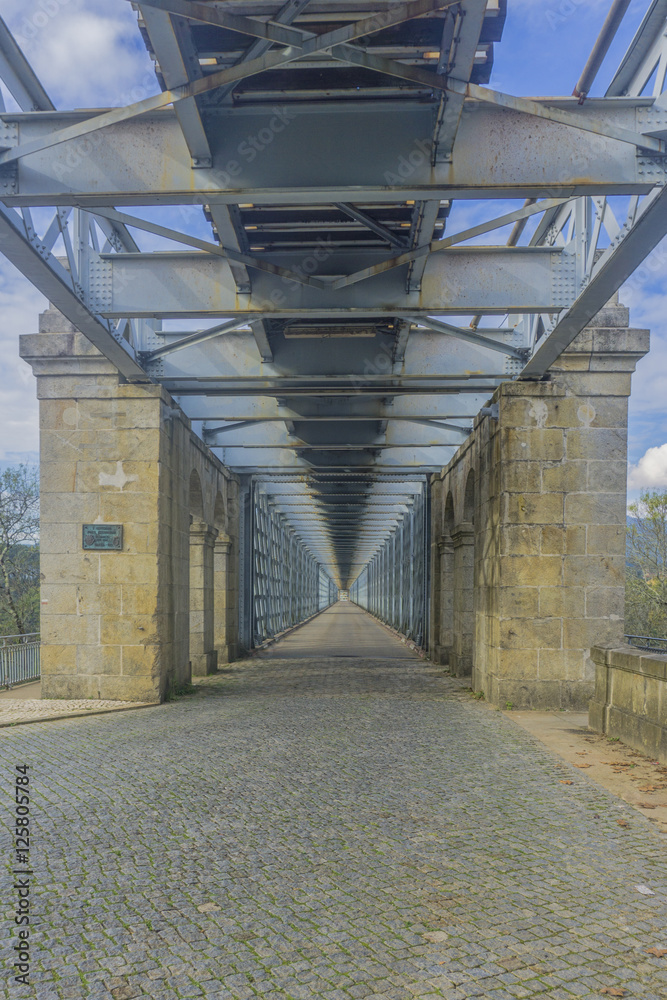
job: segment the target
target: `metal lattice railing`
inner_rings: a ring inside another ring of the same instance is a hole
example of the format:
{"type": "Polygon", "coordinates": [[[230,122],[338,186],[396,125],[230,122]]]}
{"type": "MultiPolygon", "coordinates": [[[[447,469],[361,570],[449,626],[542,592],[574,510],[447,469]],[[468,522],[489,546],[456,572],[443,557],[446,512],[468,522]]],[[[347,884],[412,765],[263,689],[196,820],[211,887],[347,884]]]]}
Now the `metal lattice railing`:
{"type": "Polygon", "coordinates": [[[628,644],[640,649],[647,651],[651,651],[667,653],[667,638],[632,635],[626,634],[624,637],[628,644]]]}
{"type": "Polygon", "coordinates": [[[410,510],[393,531],[350,589],[350,599],[421,646],[425,646],[427,637],[429,524],[427,491],[424,486],[421,492],[416,494],[410,510]]]}
{"type": "Polygon", "coordinates": [[[276,509],[275,505],[264,491],[255,485],[252,493],[253,523],[252,545],[253,573],[252,584],[253,642],[256,646],[310,617],[333,602],[337,596],[337,589],[332,581],[297,534],[284,514],[276,509]]]}
{"type": "Polygon", "coordinates": [[[0,637],[0,685],[9,688],[16,684],[40,679],[40,634],[35,632],[30,634],[6,636],[0,637]]]}

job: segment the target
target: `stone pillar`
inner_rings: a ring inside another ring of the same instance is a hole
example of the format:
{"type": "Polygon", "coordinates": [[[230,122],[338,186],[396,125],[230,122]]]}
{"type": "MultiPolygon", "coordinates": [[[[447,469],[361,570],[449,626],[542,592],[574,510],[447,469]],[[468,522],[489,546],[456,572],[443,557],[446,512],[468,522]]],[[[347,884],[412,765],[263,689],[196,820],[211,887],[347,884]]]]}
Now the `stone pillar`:
{"type": "Polygon", "coordinates": [[[451,538],[446,536],[442,538],[438,544],[440,564],[440,617],[439,636],[440,640],[438,662],[444,664],[449,664],[454,640],[454,547],[451,538]]]}
{"type": "Polygon", "coordinates": [[[473,653],[474,609],[474,528],[471,522],[460,522],[452,531],[453,555],[453,640],[449,658],[450,672],[455,676],[468,676],[472,675],[473,653]]]}
{"type": "Polygon", "coordinates": [[[240,551],[241,547],[240,531],[241,523],[241,506],[242,498],[240,485],[237,480],[230,480],[228,484],[227,505],[227,533],[230,539],[231,546],[228,558],[228,570],[226,592],[226,630],[228,653],[228,660],[235,660],[241,653],[240,645],[239,598],[241,583],[240,551]]]}
{"type": "MultiPolygon", "coordinates": [[[[41,551],[41,660],[43,697],[156,701],[188,679],[187,657],[179,657],[179,638],[174,624],[178,587],[183,583],[172,550],[172,525],[179,521],[171,467],[175,421],[168,417],[174,405],[167,393],[155,384],[123,384],[114,366],[86,339],[52,309],[40,319],[40,334],[20,337],[21,356],[30,363],[37,380],[37,394],[40,401],[41,551]],[[122,548],[105,551],[84,547],[83,525],[122,525],[122,548]]],[[[189,436],[189,424],[178,420],[181,431],[189,436]]]]}
{"type": "Polygon", "coordinates": [[[499,417],[483,435],[477,425],[479,446],[497,471],[485,499],[490,535],[482,562],[484,576],[493,587],[486,605],[487,626],[476,654],[488,698],[493,704],[544,709],[585,709],[593,691],[595,668],[589,652],[592,646],[616,647],[623,636],[627,457],[627,403],[635,364],[649,349],[648,331],[628,329],[628,310],[614,303],[600,312],[593,325],[582,332],[560,358],[544,382],[518,381],[501,385],[494,398],[499,404],[499,417]]]}
{"type": "Polygon", "coordinates": [[[235,643],[230,633],[230,628],[232,624],[229,607],[231,594],[230,584],[232,575],[230,570],[232,542],[228,534],[220,534],[215,541],[214,548],[214,643],[217,654],[218,665],[232,661],[235,655],[235,643]]]}
{"type": "Polygon", "coordinates": [[[190,662],[193,676],[205,676],[215,672],[217,668],[217,652],[214,646],[214,545],[219,531],[204,522],[194,521],[190,528],[190,662]]]}
{"type": "Polygon", "coordinates": [[[431,524],[430,577],[431,585],[428,646],[430,659],[436,662],[441,662],[439,653],[440,641],[440,628],[441,582],[439,542],[442,529],[442,480],[434,476],[431,485],[431,524]]]}

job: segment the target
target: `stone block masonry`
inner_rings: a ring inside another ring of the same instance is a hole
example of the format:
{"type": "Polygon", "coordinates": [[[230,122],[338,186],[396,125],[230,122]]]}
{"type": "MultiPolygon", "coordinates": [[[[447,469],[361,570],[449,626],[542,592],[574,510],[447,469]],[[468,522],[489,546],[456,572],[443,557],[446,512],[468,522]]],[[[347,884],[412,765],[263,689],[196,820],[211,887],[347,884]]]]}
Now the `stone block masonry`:
{"type": "Polygon", "coordinates": [[[654,652],[647,652],[625,645],[613,649],[593,648],[592,657],[596,667],[595,692],[589,708],[589,723],[591,728],[611,738],[615,738],[667,764],[667,656],[654,652]]]}
{"type": "Polygon", "coordinates": [[[622,641],[624,623],[625,529],[627,458],[627,401],[636,362],[649,351],[649,331],[628,328],[628,310],[613,302],[574,341],[542,381],[511,381],[499,387],[491,402],[497,405],[497,416],[477,417],[473,432],[441,474],[432,478],[434,576],[440,581],[437,602],[433,605],[432,644],[434,658],[449,664],[456,675],[471,675],[471,685],[495,705],[545,709],[585,709],[593,692],[595,669],[590,650],[592,646],[615,647],[622,641]],[[456,553],[472,522],[473,573],[449,568],[451,545],[456,553]],[[464,638],[472,632],[468,656],[464,638]]]}
{"type": "Polygon", "coordinates": [[[21,356],[30,363],[36,377],[40,404],[42,697],[156,701],[189,682],[192,673],[207,673],[236,654],[238,633],[236,617],[238,523],[237,480],[192,433],[188,420],[160,385],[123,383],[115,367],[59,314],[52,309],[42,316],[39,334],[20,337],[21,356]],[[123,549],[119,552],[82,549],[82,524],[123,524],[123,549]],[[215,597],[214,544],[218,536],[227,540],[226,568],[218,582],[225,585],[224,601],[215,597]]]}

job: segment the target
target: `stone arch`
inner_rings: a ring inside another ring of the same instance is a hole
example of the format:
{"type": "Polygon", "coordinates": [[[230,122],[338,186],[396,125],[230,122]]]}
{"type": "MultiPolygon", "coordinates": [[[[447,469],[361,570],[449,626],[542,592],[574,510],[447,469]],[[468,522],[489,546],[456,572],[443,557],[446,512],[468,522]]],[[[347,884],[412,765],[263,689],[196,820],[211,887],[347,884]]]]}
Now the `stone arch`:
{"type": "Polygon", "coordinates": [[[226,516],[225,503],[220,489],[217,489],[215,497],[213,523],[215,528],[221,533],[225,532],[226,522],[226,516]]]}
{"type": "Polygon", "coordinates": [[[444,535],[451,540],[451,536],[454,530],[455,523],[454,502],[451,490],[447,493],[444,510],[444,519],[443,523],[444,529],[444,535]]]}
{"type": "Polygon", "coordinates": [[[200,476],[194,468],[191,472],[189,482],[189,500],[190,514],[195,521],[204,521],[204,505],[203,494],[200,476]]]}
{"type": "Polygon", "coordinates": [[[473,524],[475,519],[474,515],[475,505],[475,480],[474,471],[471,469],[468,473],[465,488],[463,506],[463,521],[473,524]]]}

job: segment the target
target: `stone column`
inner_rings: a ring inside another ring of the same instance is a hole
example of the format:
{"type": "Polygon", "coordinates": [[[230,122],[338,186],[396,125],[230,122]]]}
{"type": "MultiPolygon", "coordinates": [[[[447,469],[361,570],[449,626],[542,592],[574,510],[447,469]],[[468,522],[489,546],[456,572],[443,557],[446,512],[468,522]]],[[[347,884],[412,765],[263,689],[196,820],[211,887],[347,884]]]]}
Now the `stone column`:
{"type": "Polygon", "coordinates": [[[442,482],[440,478],[433,477],[431,485],[431,531],[430,574],[431,587],[429,625],[429,657],[435,662],[442,662],[439,657],[440,637],[440,610],[441,596],[440,592],[441,582],[439,541],[442,528],[442,482]]]}
{"type": "Polygon", "coordinates": [[[439,633],[440,640],[438,662],[442,664],[449,664],[454,638],[454,548],[451,537],[442,537],[438,544],[440,564],[440,601],[439,614],[440,618],[439,633]]]}
{"type": "Polygon", "coordinates": [[[215,672],[217,668],[217,652],[214,646],[214,545],[219,531],[204,522],[194,521],[190,528],[190,662],[193,676],[205,676],[215,672]]]}
{"type": "Polygon", "coordinates": [[[476,652],[476,661],[486,665],[485,694],[494,704],[545,709],[585,709],[593,691],[595,668],[589,652],[592,646],[613,647],[620,643],[624,629],[624,597],[627,452],[627,401],[636,362],[649,350],[648,331],[628,329],[628,311],[615,303],[605,308],[561,356],[545,381],[504,383],[496,393],[500,416],[485,439],[489,465],[499,470],[488,502],[490,533],[483,558],[484,577],[493,583],[493,599],[488,602],[486,637],[476,652]]]}
{"type": "Polygon", "coordinates": [[[472,675],[473,654],[474,608],[474,528],[471,522],[460,522],[452,531],[453,555],[453,639],[449,659],[450,671],[455,676],[468,676],[472,675]]]}
{"type": "Polygon", "coordinates": [[[226,630],[228,653],[228,660],[234,660],[240,655],[239,622],[239,597],[241,582],[240,551],[241,545],[240,532],[242,495],[239,482],[231,479],[228,483],[227,508],[227,531],[231,544],[228,560],[228,569],[226,593],[226,630]]]}
{"type": "Polygon", "coordinates": [[[232,581],[230,569],[232,542],[228,534],[220,534],[216,539],[214,545],[214,643],[217,654],[217,664],[227,663],[234,659],[235,652],[233,640],[230,642],[230,618],[229,605],[232,594],[231,585],[232,581]]]}
{"type": "Polygon", "coordinates": [[[157,701],[188,678],[187,658],[179,657],[174,621],[174,593],[182,582],[173,557],[171,527],[176,512],[171,462],[175,421],[168,416],[175,406],[165,390],[154,384],[123,384],[114,366],[57,312],[51,309],[40,318],[40,334],[20,337],[21,356],[30,363],[37,380],[37,394],[40,401],[41,551],[41,664],[43,697],[157,701]],[[101,551],[84,542],[83,524],[122,526],[121,548],[101,551]]]}

